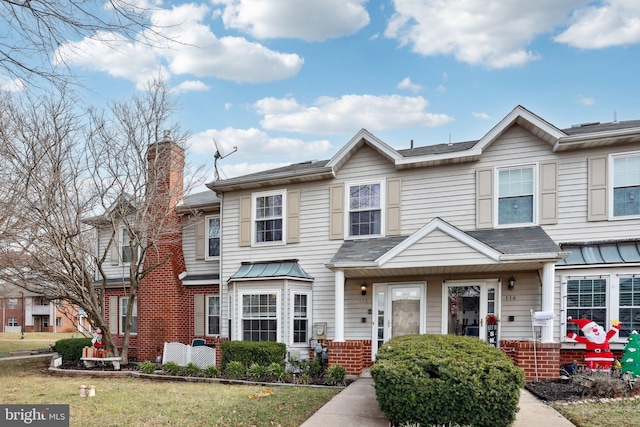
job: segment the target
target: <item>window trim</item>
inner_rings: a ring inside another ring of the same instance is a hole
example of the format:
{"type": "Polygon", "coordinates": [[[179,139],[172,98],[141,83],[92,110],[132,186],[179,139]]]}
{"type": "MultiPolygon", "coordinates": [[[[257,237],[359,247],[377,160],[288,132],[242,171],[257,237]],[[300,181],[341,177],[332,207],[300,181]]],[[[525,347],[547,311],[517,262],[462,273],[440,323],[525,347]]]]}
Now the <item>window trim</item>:
{"type": "MultiPolygon", "coordinates": [[[[126,296],[122,296],[118,297],[118,335],[124,335],[123,320],[124,319],[123,312],[123,301],[128,301],[129,297],[127,294],[126,296]]],[[[134,306],[133,308],[135,313],[134,316],[136,319],[136,332],[131,331],[129,335],[137,335],[137,319],[138,315],[137,298],[136,296],[134,299],[134,306]]]]}
{"type": "Polygon", "coordinates": [[[219,226],[218,230],[219,248],[219,252],[221,252],[221,234],[222,232],[220,219],[220,215],[208,215],[204,217],[205,225],[205,236],[204,243],[205,247],[204,250],[205,256],[205,260],[219,260],[221,255],[209,255],[209,223],[210,219],[217,219],[219,226]]]}
{"type": "MultiPolygon", "coordinates": [[[[619,319],[620,309],[619,299],[620,293],[620,288],[619,284],[621,278],[638,277],[638,269],[632,270],[628,269],[611,271],[613,270],[609,269],[607,271],[593,270],[586,272],[575,271],[570,274],[565,274],[560,277],[561,283],[561,303],[560,312],[562,316],[560,320],[561,326],[560,335],[561,343],[568,343],[575,344],[575,341],[567,339],[567,326],[569,322],[567,319],[568,306],[567,305],[567,285],[569,280],[590,279],[605,279],[606,283],[605,324],[601,325],[607,333],[611,327],[611,321],[614,319],[619,319]]],[[[611,344],[626,344],[628,337],[621,337],[618,332],[610,341],[611,344]]]]}
{"type": "Polygon", "coordinates": [[[385,237],[386,229],[386,210],[387,206],[386,193],[386,178],[373,178],[366,180],[357,180],[345,182],[344,197],[344,238],[349,240],[370,238],[385,237]],[[380,233],[378,234],[356,235],[355,236],[350,233],[351,229],[350,216],[351,211],[350,204],[350,189],[352,186],[371,185],[374,184],[380,184],[380,190],[380,233]]]}
{"type": "Polygon", "coordinates": [[[222,325],[222,306],[221,304],[222,300],[220,294],[205,294],[205,336],[217,337],[221,335],[222,325]],[[219,320],[218,323],[218,328],[219,330],[217,334],[213,334],[209,332],[209,316],[210,318],[209,309],[209,297],[218,297],[218,306],[219,312],[217,316],[219,320]]]}
{"type": "Polygon", "coordinates": [[[284,189],[270,191],[253,193],[251,195],[251,246],[275,246],[286,245],[287,227],[287,190],[284,189]],[[256,213],[256,198],[263,197],[276,196],[278,195],[282,196],[282,213],[281,217],[282,225],[282,237],[280,241],[256,242],[256,236],[257,228],[256,224],[257,220],[256,213]]]}
{"type": "Polygon", "coordinates": [[[495,179],[493,181],[494,188],[493,189],[495,196],[493,199],[493,204],[494,216],[493,218],[494,228],[509,228],[534,226],[539,225],[539,205],[540,201],[539,176],[539,163],[530,163],[505,166],[496,166],[493,171],[495,179]],[[531,168],[533,172],[532,180],[533,182],[532,195],[533,199],[532,204],[532,222],[522,223],[499,224],[499,203],[501,199],[499,190],[500,188],[500,171],[511,170],[526,169],[531,168]]]}
{"type": "Polygon", "coordinates": [[[244,333],[243,324],[244,320],[249,320],[255,318],[245,318],[243,314],[243,297],[246,295],[263,295],[276,294],[276,312],[275,319],[277,323],[276,328],[276,342],[282,342],[282,325],[283,327],[282,309],[281,290],[277,289],[255,289],[249,290],[238,291],[237,304],[238,316],[237,327],[238,339],[243,341],[244,333]]]}
{"type": "Polygon", "coordinates": [[[10,316],[7,320],[7,326],[11,327],[15,327],[20,326],[18,322],[18,317],[10,316]]]}
{"type": "Polygon", "coordinates": [[[312,292],[305,290],[291,290],[289,297],[289,332],[288,347],[308,347],[312,334],[311,335],[312,313],[312,292]],[[294,342],[294,323],[295,319],[294,315],[295,305],[295,295],[307,295],[307,314],[306,318],[307,322],[307,342],[294,342]]]}
{"type": "Polygon", "coordinates": [[[611,184],[607,186],[607,206],[609,214],[607,218],[611,221],[616,221],[634,219],[640,218],[640,214],[633,215],[615,216],[614,213],[614,192],[615,188],[614,181],[615,172],[614,167],[614,162],[616,158],[633,157],[640,157],[640,151],[630,151],[626,152],[609,154],[608,161],[607,181],[611,184]]]}

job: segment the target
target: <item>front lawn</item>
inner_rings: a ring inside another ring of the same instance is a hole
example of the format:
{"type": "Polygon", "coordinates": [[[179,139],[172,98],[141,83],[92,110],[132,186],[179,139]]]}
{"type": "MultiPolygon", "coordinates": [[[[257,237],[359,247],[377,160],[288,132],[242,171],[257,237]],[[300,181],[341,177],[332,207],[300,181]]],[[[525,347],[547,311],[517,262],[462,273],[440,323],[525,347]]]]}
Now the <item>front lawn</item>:
{"type": "Polygon", "coordinates": [[[584,402],[577,404],[570,404],[568,405],[555,403],[551,405],[566,418],[579,427],[607,427],[636,426],[640,426],[640,400],[621,400],[621,401],[599,402],[584,402]]]}
{"type": "Polygon", "coordinates": [[[46,350],[58,340],[74,337],[81,337],[82,335],[78,333],[26,333],[22,334],[18,332],[9,333],[3,331],[0,335],[0,357],[4,357],[9,356],[11,352],[30,350],[46,350]]]}
{"type": "Polygon", "coordinates": [[[7,404],[70,404],[71,426],[93,425],[110,426],[174,426],[178,425],[207,426],[298,426],[341,390],[335,388],[276,386],[272,387],[228,385],[205,383],[173,382],[159,382],[130,378],[99,378],[50,376],[43,371],[48,360],[31,360],[27,361],[0,361],[0,402],[7,404]],[[95,385],[96,397],[80,398],[78,391],[80,385],[95,385]]]}

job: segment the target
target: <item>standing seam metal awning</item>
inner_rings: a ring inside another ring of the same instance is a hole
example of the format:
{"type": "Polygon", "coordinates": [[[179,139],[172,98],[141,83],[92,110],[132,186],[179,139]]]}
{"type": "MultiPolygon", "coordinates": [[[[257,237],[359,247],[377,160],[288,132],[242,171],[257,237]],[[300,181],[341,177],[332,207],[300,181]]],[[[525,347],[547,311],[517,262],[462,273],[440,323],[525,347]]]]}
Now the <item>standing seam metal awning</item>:
{"type": "Polygon", "coordinates": [[[241,263],[241,267],[229,278],[229,281],[238,280],[248,280],[253,279],[260,280],[278,278],[293,278],[312,282],[314,278],[303,270],[299,265],[297,260],[282,260],[280,261],[246,262],[241,263]]]}
{"type": "Polygon", "coordinates": [[[561,245],[563,251],[572,252],[569,256],[555,264],[559,266],[594,265],[599,264],[611,264],[640,263],[640,241],[632,240],[634,241],[623,241],[591,243],[567,243],[561,245]]]}

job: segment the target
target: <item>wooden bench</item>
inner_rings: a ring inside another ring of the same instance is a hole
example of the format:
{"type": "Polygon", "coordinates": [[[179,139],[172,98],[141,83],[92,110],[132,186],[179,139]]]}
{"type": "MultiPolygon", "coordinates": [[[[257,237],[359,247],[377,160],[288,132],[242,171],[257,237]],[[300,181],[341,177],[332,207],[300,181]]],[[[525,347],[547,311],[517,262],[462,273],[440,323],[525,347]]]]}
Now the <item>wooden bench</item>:
{"type": "Polygon", "coordinates": [[[81,359],[84,363],[85,367],[90,368],[95,367],[96,363],[100,361],[107,362],[111,362],[115,370],[120,370],[120,366],[122,357],[82,357],[81,359]]]}

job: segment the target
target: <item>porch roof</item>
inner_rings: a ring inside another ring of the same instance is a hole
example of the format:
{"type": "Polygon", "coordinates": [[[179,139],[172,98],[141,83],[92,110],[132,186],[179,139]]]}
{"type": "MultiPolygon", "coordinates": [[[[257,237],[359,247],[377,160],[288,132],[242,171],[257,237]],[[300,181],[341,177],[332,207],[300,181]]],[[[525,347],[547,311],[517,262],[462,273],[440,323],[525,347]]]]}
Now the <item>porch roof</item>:
{"type": "Polygon", "coordinates": [[[303,270],[298,263],[298,260],[277,260],[275,261],[243,262],[240,267],[229,279],[229,281],[250,280],[261,280],[279,278],[292,278],[311,282],[314,278],[303,270]]]}
{"type": "Polygon", "coordinates": [[[517,262],[524,268],[529,268],[542,262],[556,261],[568,255],[548,235],[540,226],[467,231],[467,233],[437,218],[410,236],[402,236],[349,240],[345,241],[327,266],[331,268],[362,269],[409,268],[451,267],[474,264],[479,269],[481,265],[497,267],[508,262],[510,269],[518,269],[517,262]],[[432,241],[428,240],[430,235],[447,236],[432,241]],[[424,255],[411,258],[411,252],[424,255]],[[409,255],[402,261],[403,253],[409,255]],[[476,253],[474,260],[469,259],[476,253]],[[451,254],[448,258],[443,253],[451,254]]]}
{"type": "Polygon", "coordinates": [[[640,263],[640,240],[635,239],[631,240],[618,240],[595,242],[569,243],[563,243],[561,246],[563,250],[571,253],[568,257],[558,262],[556,266],[589,266],[601,264],[615,264],[640,263]]]}

